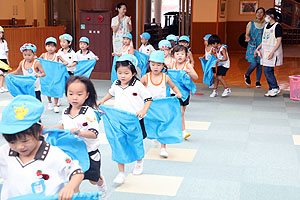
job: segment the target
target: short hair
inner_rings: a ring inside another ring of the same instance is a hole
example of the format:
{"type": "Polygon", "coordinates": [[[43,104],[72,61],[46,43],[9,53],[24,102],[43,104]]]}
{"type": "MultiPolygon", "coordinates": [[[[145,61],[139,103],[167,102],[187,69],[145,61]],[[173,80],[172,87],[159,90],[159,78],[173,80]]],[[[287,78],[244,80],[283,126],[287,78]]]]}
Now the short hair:
{"type": "Polygon", "coordinates": [[[221,42],[221,40],[219,36],[215,34],[213,35],[211,35],[208,40],[208,44],[216,44],[214,43],[220,44],[221,42]]]}
{"type": "Polygon", "coordinates": [[[172,56],[173,54],[174,56],[175,52],[184,51],[185,51],[185,52],[187,56],[188,50],[188,48],[182,45],[177,45],[173,48],[172,52],[172,56]]]}
{"type": "Polygon", "coordinates": [[[53,44],[56,48],[57,44],[53,42],[48,42],[44,45],[48,46],[46,45],[50,45],[53,44]]]}
{"type": "Polygon", "coordinates": [[[116,64],[115,70],[117,71],[118,68],[122,66],[130,67],[128,68],[131,70],[132,74],[137,74],[137,72],[135,67],[130,61],[124,60],[126,61],[117,61],[116,64]]]}
{"type": "Polygon", "coordinates": [[[3,134],[3,136],[8,143],[10,143],[16,141],[20,139],[25,138],[26,135],[34,137],[37,140],[41,140],[40,137],[42,133],[42,126],[40,124],[36,123],[29,128],[23,131],[13,134],[3,134]]]}

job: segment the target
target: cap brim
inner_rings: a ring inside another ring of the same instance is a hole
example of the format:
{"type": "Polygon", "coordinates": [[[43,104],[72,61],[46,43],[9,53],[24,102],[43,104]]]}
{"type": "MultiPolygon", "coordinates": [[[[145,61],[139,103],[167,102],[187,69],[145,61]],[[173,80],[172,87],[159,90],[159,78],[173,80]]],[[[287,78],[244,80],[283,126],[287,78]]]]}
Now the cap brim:
{"type": "Polygon", "coordinates": [[[32,122],[29,122],[25,124],[20,125],[18,124],[10,124],[0,123],[0,133],[5,134],[15,134],[23,131],[29,128],[34,124],[38,122],[39,121],[34,122],[30,121],[32,122]]]}

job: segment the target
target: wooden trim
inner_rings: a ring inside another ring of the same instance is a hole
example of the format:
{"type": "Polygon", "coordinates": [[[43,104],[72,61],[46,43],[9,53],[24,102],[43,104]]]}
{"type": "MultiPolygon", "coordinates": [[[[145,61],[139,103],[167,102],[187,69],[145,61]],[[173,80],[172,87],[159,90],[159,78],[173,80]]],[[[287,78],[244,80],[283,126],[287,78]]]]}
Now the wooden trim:
{"type": "Polygon", "coordinates": [[[48,1],[50,0],[45,0],[45,26],[46,26],[50,25],[48,23],[49,16],[48,7],[48,1]]]}
{"type": "MultiPolygon", "coordinates": [[[[10,25],[12,25],[11,21],[13,20],[9,19],[0,19],[0,22],[1,26],[10,25]]],[[[26,19],[17,19],[16,18],[17,24],[16,26],[20,26],[25,25],[25,23],[26,19]]]]}
{"type": "MultiPolygon", "coordinates": [[[[191,27],[190,34],[191,41],[193,41],[193,33],[192,35],[193,31],[193,12],[194,4],[194,0],[191,0],[191,21],[190,19],[191,23],[191,27]]],[[[190,42],[190,47],[192,50],[192,42],[190,42]]]]}
{"type": "Polygon", "coordinates": [[[216,31],[217,35],[219,31],[219,14],[220,10],[219,12],[220,8],[220,4],[219,6],[220,2],[220,0],[216,0],[217,2],[217,18],[216,22],[217,22],[216,27],[216,31]]]}

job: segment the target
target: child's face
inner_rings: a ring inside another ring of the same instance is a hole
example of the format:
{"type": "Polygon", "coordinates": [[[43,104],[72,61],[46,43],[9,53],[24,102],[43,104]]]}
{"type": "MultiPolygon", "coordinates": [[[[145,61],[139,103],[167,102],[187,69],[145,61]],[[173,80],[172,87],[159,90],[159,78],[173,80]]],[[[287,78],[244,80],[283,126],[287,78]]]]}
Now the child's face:
{"type": "Polygon", "coordinates": [[[156,75],[157,75],[158,73],[159,75],[162,70],[164,66],[164,64],[163,63],[159,63],[150,61],[150,68],[152,73],[156,75]]]}
{"type": "Polygon", "coordinates": [[[212,44],[213,49],[214,48],[217,48],[218,47],[218,43],[216,43],[212,44]]]}
{"type": "Polygon", "coordinates": [[[123,43],[125,46],[129,46],[131,41],[129,38],[124,37],[123,39],[123,43]]]}
{"type": "Polygon", "coordinates": [[[20,154],[18,155],[20,156],[30,156],[34,155],[37,151],[40,145],[39,146],[39,141],[32,136],[30,135],[24,135],[24,137],[17,138],[17,140],[9,142],[8,144],[10,148],[20,154]]]}
{"type": "Polygon", "coordinates": [[[0,38],[4,37],[3,36],[3,32],[0,32],[0,38]]]}
{"type": "Polygon", "coordinates": [[[61,47],[64,49],[70,47],[68,46],[72,44],[68,44],[70,43],[65,39],[61,39],[60,42],[61,47]]]}
{"type": "Polygon", "coordinates": [[[47,47],[45,47],[48,53],[53,54],[56,50],[56,46],[52,43],[50,43],[45,46],[47,47]]]}
{"type": "Polygon", "coordinates": [[[207,46],[208,46],[208,40],[204,40],[204,45],[207,46]]]}
{"type": "Polygon", "coordinates": [[[143,44],[147,44],[148,43],[148,39],[143,39],[145,38],[141,37],[141,43],[143,44]]]}
{"type": "Polygon", "coordinates": [[[23,58],[26,60],[24,61],[30,62],[34,60],[35,55],[32,50],[24,50],[23,53],[23,58]]]}
{"type": "Polygon", "coordinates": [[[181,63],[185,62],[186,58],[186,52],[183,50],[179,51],[174,53],[174,58],[175,58],[177,62],[181,63]]]}
{"type": "Polygon", "coordinates": [[[133,77],[135,74],[132,73],[130,69],[130,66],[120,66],[119,68],[118,66],[117,72],[117,76],[120,81],[121,81],[121,85],[128,85],[130,81],[133,77]]]}
{"type": "Polygon", "coordinates": [[[89,92],[88,94],[87,89],[85,85],[85,84],[79,81],[75,81],[68,86],[67,93],[68,102],[72,105],[73,108],[77,108],[78,109],[84,104],[85,100],[89,97],[89,92]]]}
{"type": "Polygon", "coordinates": [[[169,48],[160,48],[160,50],[164,52],[165,59],[166,58],[169,56],[170,56],[171,52],[171,49],[169,48]]]}
{"type": "Polygon", "coordinates": [[[86,42],[81,42],[80,41],[79,46],[81,50],[86,50],[89,46],[86,42]]]}

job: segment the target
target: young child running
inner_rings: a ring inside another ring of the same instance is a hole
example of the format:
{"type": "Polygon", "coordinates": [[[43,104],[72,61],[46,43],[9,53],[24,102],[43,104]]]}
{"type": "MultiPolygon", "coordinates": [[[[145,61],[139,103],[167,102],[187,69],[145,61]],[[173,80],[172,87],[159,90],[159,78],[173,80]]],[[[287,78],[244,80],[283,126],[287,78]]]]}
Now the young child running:
{"type": "Polygon", "coordinates": [[[167,40],[161,40],[158,45],[159,46],[159,50],[163,51],[164,53],[165,59],[165,63],[163,63],[167,66],[172,66],[174,62],[176,62],[174,58],[172,58],[171,51],[172,46],[170,42],[167,40]]]}
{"type": "MultiPolygon", "coordinates": [[[[165,98],[166,97],[166,93],[167,85],[168,84],[172,90],[176,93],[176,97],[181,98],[182,96],[181,92],[179,90],[172,81],[170,77],[166,74],[162,72],[164,69],[167,70],[166,66],[164,64],[165,60],[164,53],[163,51],[155,51],[153,52],[152,52],[149,59],[149,63],[150,69],[151,71],[142,77],[141,81],[145,86],[147,89],[151,94],[153,99],[165,98]]],[[[166,158],[168,157],[168,154],[166,150],[166,144],[161,144],[160,156],[166,158]]]]}
{"type": "Polygon", "coordinates": [[[66,65],[69,75],[74,75],[74,71],[76,70],[76,65],[78,62],[77,56],[73,49],[72,51],[72,49],[71,46],[73,38],[72,37],[70,34],[64,34],[59,36],[60,44],[62,48],[58,50],[57,54],[58,54],[60,61],[64,64],[62,65],[66,65]]]}
{"type": "Polygon", "coordinates": [[[167,40],[170,42],[172,47],[171,48],[171,49],[175,48],[173,47],[177,45],[178,38],[173,34],[171,34],[167,36],[166,39],[167,40]]]}
{"type": "Polygon", "coordinates": [[[42,101],[41,98],[41,87],[39,79],[39,77],[43,77],[46,76],[46,75],[40,63],[36,58],[35,60],[36,55],[35,53],[37,49],[35,45],[30,43],[25,43],[20,49],[20,50],[23,54],[23,58],[24,58],[19,64],[18,68],[14,71],[9,74],[17,75],[21,75],[36,76],[37,78],[35,84],[35,90],[36,98],[42,101]]]}
{"type": "MultiPolygon", "coordinates": [[[[138,61],[136,57],[129,54],[127,54],[122,56],[118,59],[116,64],[116,68],[118,79],[114,82],[106,95],[100,100],[99,104],[103,105],[105,101],[110,100],[114,95],[115,99],[115,108],[136,114],[137,117],[140,118],[140,122],[143,134],[143,138],[145,139],[147,135],[145,129],[143,118],[145,115],[151,104],[152,100],[151,94],[147,90],[143,84],[136,78],[136,69],[138,61]]],[[[117,184],[122,184],[125,180],[125,176],[124,172],[125,168],[125,164],[118,163],[119,172],[113,182],[117,184]]],[[[143,170],[143,159],[136,161],[133,173],[134,175],[138,175],[142,174],[143,170]]]]}
{"type": "MultiPolygon", "coordinates": [[[[168,66],[169,69],[178,70],[184,70],[192,79],[197,80],[198,78],[198,76],[192,65],[186,61],[188,50],[185,46],[181,45],[177,45],[173,48],[172,53],[172,54],[176,61],[171,65],[168,66]]],[[[184,115],[187,105],[189,105],[190,94],[187,99],[184,101],[183,102],[180,98],[181,109],[182,119],[182,125],[183,135],[184,139],[187,139],[191,134],[186,132],[185,128],[185,124],[184,115]]]]}
{"type": "Polygon", "coordinates": [[[122,49],[121,54],[112,53],[112,56],[116,55],[120,57],[121,56],[127,54],[135,55],[134,54],[134,47],[132,45],[132,36],[129,32],[128,34],[124,34],[123,37],[123,45],[122,49]]]}
{"type": "MultiPolygon", "coordinates": [[[[203,38],[205,49],[205,55],[203,57],[204,59],[209,60],[209,59],[213,53],[213,48],[211,44],[208,44],[208,39],[210,38],[211,34],[208,34],[203,37],[203,38]]],[[[209,86],[209,88],[214,88],[215,76],[213,76],[213,81],[212,85],[209,86]]],[[[215,65],[212,69],[214,74],[216,74],[216,68],[215,65]]]]}
{"type": "Polygon", "coordinates": [[[151,37],[149,33],[145,32],[140,35],[142,45],[141,43],[141,45],[139,49],[139,52],[143,53],[149,56],[150,56],[150,54],[154,51],[155,51],[154,47],[150,44],[149,45],[149,41],[151,37]]]}
{"type": "Polygon", "coordinates": [[[96,59],[98,62],[99,58],[90,50],[89,49],[89,43],[90,43],[88,38],[86,37],[81,37],[79,41],[79,45],[80,51],[79,49],[76,53],[78,61],[83,60],[85,60],[96,59]]]}
{"type": "Polygon", "coordinates": [[[93,184],[98,186],[98,190],[105,193],[107,188],[104,177],[100,174],[101,160],[101,155],[99,150],[100,142],[98,137],[99,131],[99,126],[95,112],[93,111],[97,109],[96,99],[97,101],[97,96],[96,91],[91,81],[87,78],[83,76],[70,76],[66,83],[65,90],[66,95],[68,99],[69,105],[62,113],[62,125],[57,126],[56,128],[65,129],[71,130],[71,133],[79,136],[82,138],[86,145],[90,160],[90,166],[89,170],[84,173],[84,179],[88,180],[93,184]]]}
{"type": "Polygon", "coordinates": [[[192,53],[190,49],[190,39],[189,37],[184,35],[185,36],[181,36],[179,39],[178,44],[181,45],[182,45],[188,48],[188,53],[187,60],[190,64],[194,65],[194,61],[192,53]]]}
{"type": "MultiPolygon", "coordinates": [[[[47,60],[54,61],[58,62],[59,60],[59,59],[56,53],[55,53],[57,45],[57,40],[53,37],[48,37],[45,42],[45,48],[47,52],[41,54],[40,58],[47,60]]],[[[51,97],[48,96],[48,110],[52,110],[56,113],[59,113],[59,109],[58,104],[59,98],[54,98],[54,105],[53,105],[51,97]]]]}
{"type": "MultiPolygon", "coordinates": [[[[8,54],[8,48],[6,40],[4,38],[4,30],[0,25],[0,60],[6,64],[9,65],[8,54]]],[[[3,87],[4,77],[4,73],[5,73],[8,71],[0,68],[0,93],[8,92],[8,89],[7,89],[3,87]]]]}
{"type": "Polygon", "coordinates": [[[230,62],[228,54],[227,49],[224,45],[221,44],[221,41],[218,35],[213,35],[211,36],[210,36],[208,41],[208,45],[212,45],[212,46],[214,49],[213,54],[216,56],[217,60],[217,70],[216,77],[215,79],[213,92],[211,93],[210,97],[216,97],[218,94],[217,90],[219,82],[219,81],[223,84],[224,88],[224,93],[223,91],[222,97],[228,96],[231,92],[231,91],[230,87],[229,89],[226,82],[224,78],[230,66],[230,62]]]}
{"type": "Polygon", "coordinates": [[[0,123],[0,132],[8,143],[0,147],[0,175],[4,180],[1,192],[1,200],[6,200],[11,198],[34,193],[38,194],[51,195],[59,194],[59,200],[71,199],[74,193],[79,192],[79,186],[84,177],[81,168],[77,162],[72,161],[70,157],[57,147],[53,146],[46,142],[42,136],[42,126],[39,122],[44,109],[43,104],[34,97],[27,95],[17,95],[4,109],[2,113],[3,117],[0,123]]]}

